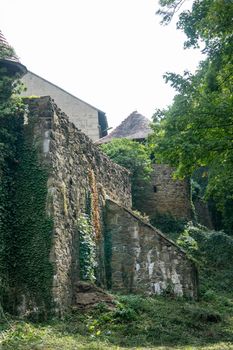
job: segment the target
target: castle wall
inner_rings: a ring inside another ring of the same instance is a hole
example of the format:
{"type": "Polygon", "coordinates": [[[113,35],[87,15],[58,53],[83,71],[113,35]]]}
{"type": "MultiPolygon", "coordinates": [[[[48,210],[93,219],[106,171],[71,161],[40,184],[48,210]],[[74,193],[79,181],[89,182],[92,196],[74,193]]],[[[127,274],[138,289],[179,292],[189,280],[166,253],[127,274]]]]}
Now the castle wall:
{"type": "Polygon", "coordinates": [[[42,78],[30,72],[28,72],[23,78],[22,76],[22,81],[28,89],[26,91],[22,92],[22,96],[51,96],[59,107],[63,111],[69,116],[70,121],[74,123],[76,127],[80,129],[94,141],[99,139],[101,137],[100,132],[100,128],[98,118],[98,110],[86,103],[73,96],[65,91],[42,78]]]}
{"type": "MultiPolygon", "coordinates": [[[[94,209],[99,213],[101,222],[101,209],[107,196],[127,207],[131,207],[131,189],[128,171],[112,162],[108,157],[101,153],[88,137],[74,126],[62,112],[54,105],[48,96],[36,99],[27,99],[24,103],[28,103],[30,112],[28,119],[29,123],[34,120],[34,138],[41,148],[44,160],[49,168],[47,209],[48,215],[53,218],[53,240],[50,258],[54,268],[53,287],[53,294],[58,310],[64,309],[72,303],[72,294],[73,286],[79,278],[77,239],[77,220],[81,212],[85,213],[91,197],[95,196],[95,190],[98,197],[94,209]]],[[[103,255],[101,248],[102,244],[100,236],[98,252],[98,267],[100,278],[104,279],[103,255]]]]}
{"type": "Polygon", "coordinates": [[[110,282],[109,286],[112,290],[127,293],[140,293],[155,294],[170,293],[180,296],[197,297],[197,271],[193,262],[187,258],[186,254],[174,243],[168,239],[159,231],[136,216],[131,211],[120,206],[112,201],[107,201],[105,213],[105,223],[106,227],[105,232],[105,245],[109,247],[109,261],[107,273],[110,282]]]}
{"type": "Polygon", "coordinates": [[[190,185],[188,180],[174,180],[172,177],[173,169],[167,165],[161,164],[154,164],[153,171],[151,177],[151,181],[146,190],[145,195],[145,199],[141,203],[140,210],[148,215],[152,218],[158,214],[169,214],[175,218],[180,219],[191,219],[192,215],[191,198],[190,185]]]}
{"type": "Polygon", "coordinates": [[[53,102],[50,97],[24,99],[30,111],[25,120],[21,149],[22,153],[17,161],[18,171],[16,177],[17,194],[15,199],[16,213],[13,233],[17,248],[15,252],[17,264],[12,290],[17,292],[16,297],[20,314],[28,310],[46,310],[51,307],[60,315],[71,306],[78,297],[75,293],[77,284],[80,280],[80,233],[77,223],[82,214],[88,215],[95,232],[96,262],[96,275],[99,285],[124,292],[162,293],[172,290],[175,295],[196,297],[196,271],[194,266],[182,250],[166,238],[158,231],[135,216],[131,210],[131,189],[129,172],[113,162],[97,148],[87,136],[75,127],[53,102]]]}

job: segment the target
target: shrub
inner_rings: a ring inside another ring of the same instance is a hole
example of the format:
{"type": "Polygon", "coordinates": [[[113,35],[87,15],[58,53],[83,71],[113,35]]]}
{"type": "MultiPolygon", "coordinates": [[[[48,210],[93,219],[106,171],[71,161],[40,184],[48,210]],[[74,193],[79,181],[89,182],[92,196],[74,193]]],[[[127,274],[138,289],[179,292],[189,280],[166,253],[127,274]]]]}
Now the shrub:
{"type": "Polygon", "coordinates": [[[149,149],[144,145],[138,142],[121,138],[123,139],[115,139],[108,143],[100,146],[101,150],[111,159],[116,163],[124,167],[129,170],[131,174],[132,188],[132,192],[133,208],[140,208],[140,204],[142,199],[145,195],[145,189],[150,179],[150,175],[152,170],[150,155],[149,149]]]}

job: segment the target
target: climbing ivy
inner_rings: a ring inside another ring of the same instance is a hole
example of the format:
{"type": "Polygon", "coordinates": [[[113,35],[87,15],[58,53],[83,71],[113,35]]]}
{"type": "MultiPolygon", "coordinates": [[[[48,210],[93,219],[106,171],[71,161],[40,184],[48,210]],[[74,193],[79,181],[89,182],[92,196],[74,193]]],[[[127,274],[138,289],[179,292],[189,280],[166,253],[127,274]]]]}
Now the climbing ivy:
{"type": "Polygon", "coordinates": [[[95,233],[89,217],[87,214],[80,214],[77,223],[77,228],[79,240],[79,256],[80,278],[82,280],[88,280],[94,283],[95,279],[96,256],[95,233]]]}
{"type": "MultiPolygon", "coordinates": [[[[21,86],[19,83],[17,75],[13,75],[1,61],[0,70],[0,304],[2,303],[3,297],[9,292],[9,285],[8,266],[6,263],[7,257],[9,254],[11,240],[8,239],[12,230],[13,210],[13,199],[15,191],[15,172],[17,165],[17,143],[22,132],[23,120],[23,116],[25,111],[25,107],[17,94],[20,90],[21,86]]],[[[5,59],[14,55],[14,50],[3,44],[0,44],[0,59],[5,59]]]]}
{"type": "MultiPolygon", "coordinates": [[[[27,109],[18,94],[22,88],[17,75],[9,71],[6,65],[1,60],[0,69],[0,306],[11,312],[15,312],[22,301],[26,301],[26,307],[30,307],[35,310],[37,306],[46,312],[51,306],[52,267],[49,261],[49,255],[51,243],[52,221],[47,217],[46,212],[47,181],[48,175],[47,171],[38,158],[38,151],[34,144],[33,129],[33,122],[28,126],[24,126],[24,116],[27,109]]],[[[13,49],[0,45],[0,59],[6,59],[14,55],[13,49]]]]}
{"type": "Polygon", "coordinates": [[[51,307],[51,299],[52,279],[53,273],[52,266],[49,260],[49,256],[51,249],[51,243],[53,223],[51,218],[49,218],[46,212],[47,183],[48,175],[48,170],[44,165],[40,164],[38,157],[39,152],[37,148],[34,144],[34,137],[33,120],[30,125],[24,128],[24,133],[18,144],[19,163],[15,175],[15,194],[13,200],[13,218],[11,236],[7,238],[11,241],[9,253],[9,274],[11,282],[14,287],[15,295],[11,295],[17,304],[17,297],[21,295],[26,295],[33,306],[40,307],[40,310],[47,312],[51,307]]]}

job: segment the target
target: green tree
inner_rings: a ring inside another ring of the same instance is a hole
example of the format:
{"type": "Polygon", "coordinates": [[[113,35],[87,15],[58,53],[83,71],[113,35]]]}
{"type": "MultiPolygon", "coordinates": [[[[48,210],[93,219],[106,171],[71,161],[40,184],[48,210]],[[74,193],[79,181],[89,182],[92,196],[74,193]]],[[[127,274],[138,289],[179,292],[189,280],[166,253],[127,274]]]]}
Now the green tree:
{"type": "Polygon", "coordinates": [[[136,210],[140,208],[140,202],[141,198],[145,195],[145,188],[150,178],[150,174],[152,170],[149,150],[146,146],[138,142],[127,139],[115,139],[108,143],[104,144],[100,146],[101,150],[106,154],[116,163],[124,167],[129,170],[131,174],[132,188],[132,194],[133,206],[136,210]]]}
{"type": "MultiPolygon", "coordinates": [[[[229,232],[233,232],[233,220],[229,212],[233,207],[233,81],[233,48],[232,44],[233,34],[233,2],[226,0],[197,0],[193,2],[192,10],[181,12],[176,26],[185,32],[188,37],[184,47],[198,47],[200,43],[204,44],[204,51],[206,58],[199,66],[194,76],[186,71],[183,76],[172,73],[166,73],[165,78],[176,90],[177,94],[172,105],[166,110],[158,110],[154,116],[154,133],[151,142],[155,149],[157,159],[164,162],[168,162],[177,168],[176,175],[182,177],[193,174],[195,170],[201,167],[207,167],[208,171],[204,175],[208,176],[208,183],[205,196],[214,198],[218,209],[222,213],[225,226],[229,232]]],[[[168,23],[177,9],[184,1],[170,0],[160,0],[162,8],[159,12],[163,17],[163,23],[168,23]]]]}

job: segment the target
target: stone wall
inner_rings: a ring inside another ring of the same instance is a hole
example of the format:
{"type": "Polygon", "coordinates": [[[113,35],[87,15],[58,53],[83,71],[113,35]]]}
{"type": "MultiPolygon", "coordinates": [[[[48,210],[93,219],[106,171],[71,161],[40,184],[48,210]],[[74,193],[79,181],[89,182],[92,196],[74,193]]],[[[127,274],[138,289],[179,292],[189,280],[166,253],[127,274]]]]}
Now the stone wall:
{"type": "Polygon", "coordinates": [[[81,100],[62,89],[42,78],[31,72],[28,72],[22,79],[22,81],[28,89],[21,94],[24,96],[50,96],[54,99],[56,103],[69,117],[71,122],[72,122],[80,129],[86,134],[94,141],[105,135],[100,132],[99,117],[99,113],[98,109],[81,100]]]}
{"type": "Polygon", "coordinates": [[[107,254],[106,259],[107,273],[109,282],[109,286],[113,291],[154,294],[171,293],[180,296],[197,297],[197,271],[193,262],[189,260],[184,252],[170,240],[165,237],[162,233],[140,219],[131,211],[120,206],[112,201],[108,200],[106,205],[105,214],[105,245],[107,254]]]}
{"type": "Polygon", "coordinates": [[[151,181],[146,190],[145,195],[145,199],[141,203],[140,210],[150,216],[151,218],[157,214],[169,214],[174,217],[178,219],[192,219],[191,194],[189,180],[174,180],[172,177],[173,169],[167,165],[161,164],[155,164],[153,172],[151,176],[151,181]]]}
{"type": "Polygon", "coordinates": [[[50,97],[24,99],[30,111],[26,117],[22,142],[22,155],[17,161],[19,173],[16,203],[18,207],[17,232],[19,250],[16,254],[22,277],[18,279],[17,290],[21,291],[21,313],[29,307],[47,309],[52,305],[57,314],[61,314],[77,301],[77,284],[80,280],[80,262],[79,249],[80,239],[77,221],[83,214],[88,214],[95,232],[96,258],[96,275],[98,284],[103,287],[107,287],[125,292],[145,292],[151,294],[171,291],[178,295],[196,296],[196,271],[194,266],[182,250],[151,226],[142,221],[131,212],[131,190],[129,172],[113,162],[99,150],[87,136],[75,127],[53,102],[50,97]],[[30,280],[25,284],[25,280],[28,275],[30,280]],[[27,208],[27,217],[25,221],[25,208],[27,208]],[[34,289],[31,294],[30,285],[34,289]],[[29,185],[31,191],[26,191],[29,185]],[[38,288],[38,273],[40,278],[38,288]],[[48,301],[46,306],[44,296],[48,301]],[[30,240],[26,239],[30,233],[30,240]],[[21,183],[25,189],[22,191],[21,183]],[[39,306],[36,300],[40,300],[39,306]],[[24,250],[25,243],[27,251],[24,250]]]}
{"type": "MultiPolygon", "coordinates": [[[[33,99],[24,99],[29,107],[28,123],[34,123],[34,139],[41,147],[42,156],[50,170],[48,181],[48,189],[47,212],[53,219],[54,224],[52,250],[50,256],[54,268],[53,289],[53,297],[59,311],[72,304],[73,293],[73,286],[79,278],[77,239],[77,218],[81,212],[86,212],[90,200],[96,193],[98,197],[95,209],[101,220],[101,208],[104,204],[105,197],[109,197],[128,207],[131,207],[131,189],[128,171],[112,162],[108,157],[101,153],[88,137],[74,126],[48,97],[33,99]]],[[[101,249],[101,238],[99,243],[98,268],[100,283],[104,278],[104,268],[102,259],[103,255],[101,249]]]]}

